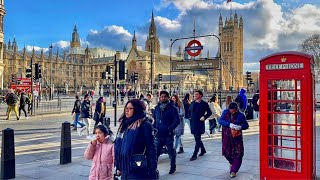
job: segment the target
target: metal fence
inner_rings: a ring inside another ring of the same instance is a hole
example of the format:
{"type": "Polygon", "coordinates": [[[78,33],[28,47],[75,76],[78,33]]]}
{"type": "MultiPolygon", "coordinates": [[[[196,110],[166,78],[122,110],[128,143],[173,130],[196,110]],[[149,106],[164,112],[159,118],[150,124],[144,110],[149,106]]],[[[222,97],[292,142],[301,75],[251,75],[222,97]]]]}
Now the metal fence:
{"type": "Polygon", "coordinates": [[[44,114],[60,112],[71,112],[74,104],[74,100],[72,99],[63,99],[59,98],[54,100],[48,101],[43,100],[41,101],[36,100],[34,104],[35,104],[34,110],[35,112],[35,114],[44,114]]]}

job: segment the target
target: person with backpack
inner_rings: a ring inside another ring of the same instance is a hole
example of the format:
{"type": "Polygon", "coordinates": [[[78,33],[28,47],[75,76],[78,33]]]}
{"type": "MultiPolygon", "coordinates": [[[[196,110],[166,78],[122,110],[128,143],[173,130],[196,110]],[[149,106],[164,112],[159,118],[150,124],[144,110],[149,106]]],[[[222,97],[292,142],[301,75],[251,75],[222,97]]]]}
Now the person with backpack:
{"type": "Polygon", "coordinates": [[[72,111],[72,115],[76,114],[75,115],[74,118],[74,122],[71,126],[75,127],[73,129],[73,130],[77,130],[77,125],[79,124],[81,127],[82,129],[85,125],[79,121],[81,112],[81,101],[78,95],[76,97],[76,101],[74,102],[74,106],[72,111]]]}
{"type": "Polygon", "coordinates": [[[253,119],[258,119],[259,117],[259,90],[257,90],[252,99],[253,109],[254,110],[253,113],[253,119]]]}
{"type": "Polygon", "coordinates": [[[247,108],[247,101],[246,90],[243,88],[242,87],[239,94],[236,98],[235,101],[237,104],[239,108],[239,111],[245,114],[245,112],[247,108]]]}
{"type": "Polygon", "coordinates": [[[18,112],[17,103],[19,99],[19,97],[14,93],[13,89],[10,89],[9,94],[8,93],[6,101],[8,105],[8,111],[6,120],[9,120],[10,118],[11,111],[14,111],[16,115],[17,120],[21,119],[20,118],[18,115],[18,112]]]}
{"type": "Polygon", "coordinates": [[[28,100],[28,99],[25,94],[24,92],[21,92],[20,102],[19,109],[19,117],[21,117],[21,110],[24,112],[26,120],[27,119],[28,119],[27,113],[25,109],[25,105],[27,104],[28,100]]]}

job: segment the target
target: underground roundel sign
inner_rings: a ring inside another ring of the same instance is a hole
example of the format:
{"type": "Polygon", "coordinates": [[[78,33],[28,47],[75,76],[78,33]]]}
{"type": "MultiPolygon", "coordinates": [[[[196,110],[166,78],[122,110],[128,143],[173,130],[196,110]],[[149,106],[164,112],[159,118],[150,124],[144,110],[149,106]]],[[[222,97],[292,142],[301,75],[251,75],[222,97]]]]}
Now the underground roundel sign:
{"type": "Polygon", "coordinates": [[[185,46],[185,50],[190,56],[194,57],[197,56],[202,52],[200,51],[204,48],[203,47],[199,41],[194,39],[195,40],[190,41],[187,46],[186,48],[185,46]]]}

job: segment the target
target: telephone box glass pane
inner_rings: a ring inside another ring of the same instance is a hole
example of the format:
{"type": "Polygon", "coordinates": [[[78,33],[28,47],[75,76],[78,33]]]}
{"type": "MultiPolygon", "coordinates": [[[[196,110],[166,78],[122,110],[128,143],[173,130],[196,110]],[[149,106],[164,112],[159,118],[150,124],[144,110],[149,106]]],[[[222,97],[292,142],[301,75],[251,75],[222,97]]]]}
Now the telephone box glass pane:
{"type": "Polygon", "coordinates": [[[274,146],[293,148],[296,148],[296,141],[295,137],[288,137],[278,136],[274,136],[274,146]]]}
{"type": "Polygon", "coordinates": [[[295,160],[296,158],[296,150],[290,149],[281,148],[277,147],[274,147],[274,157],[289,159],[291,159],[295,160]]]}
{"type": "Polygon", "coordinates": [[[281,125],[275,125],[273,126],[274,132],[273,131],[274,135],[279,135],[292,136],[296,136],[296,131],[295,133],[296,129],[295,126],[281,125]]]}
{"type": "Polygon", "coordinates": [[[277,124],[294,124],[296,123],[295,118],[295,114],[274,114],[274,123],[277,124]]]}
{"type": "Polygon", "coordinates": [[[294,90],[295,88],[295,80],[293,79],[291,80],[278,80],[274,81],[273,86],[273,87],[277,87],[275,88],[279,89],[294,90]]]}
{"type": "Polygon", "coordinates": [[[281,170],[286,170],[295,171],[296,169],[296,162],[292,160],[276,159],[274,159],[274,168],[283,169],[281,170]]]}

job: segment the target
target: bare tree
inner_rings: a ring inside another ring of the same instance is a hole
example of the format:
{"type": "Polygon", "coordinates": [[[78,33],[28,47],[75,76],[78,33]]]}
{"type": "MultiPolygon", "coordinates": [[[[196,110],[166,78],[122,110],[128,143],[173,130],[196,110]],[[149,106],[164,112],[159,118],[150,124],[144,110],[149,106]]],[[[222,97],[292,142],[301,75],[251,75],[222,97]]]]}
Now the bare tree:
{"type": "Polygon", "coordinates": [[[299,44],[299,49],[314,56],[316,65],[319,66],[320,64],[320,34],[313,34],[313,35],[304,40],[302,44],[299,44]]]}

